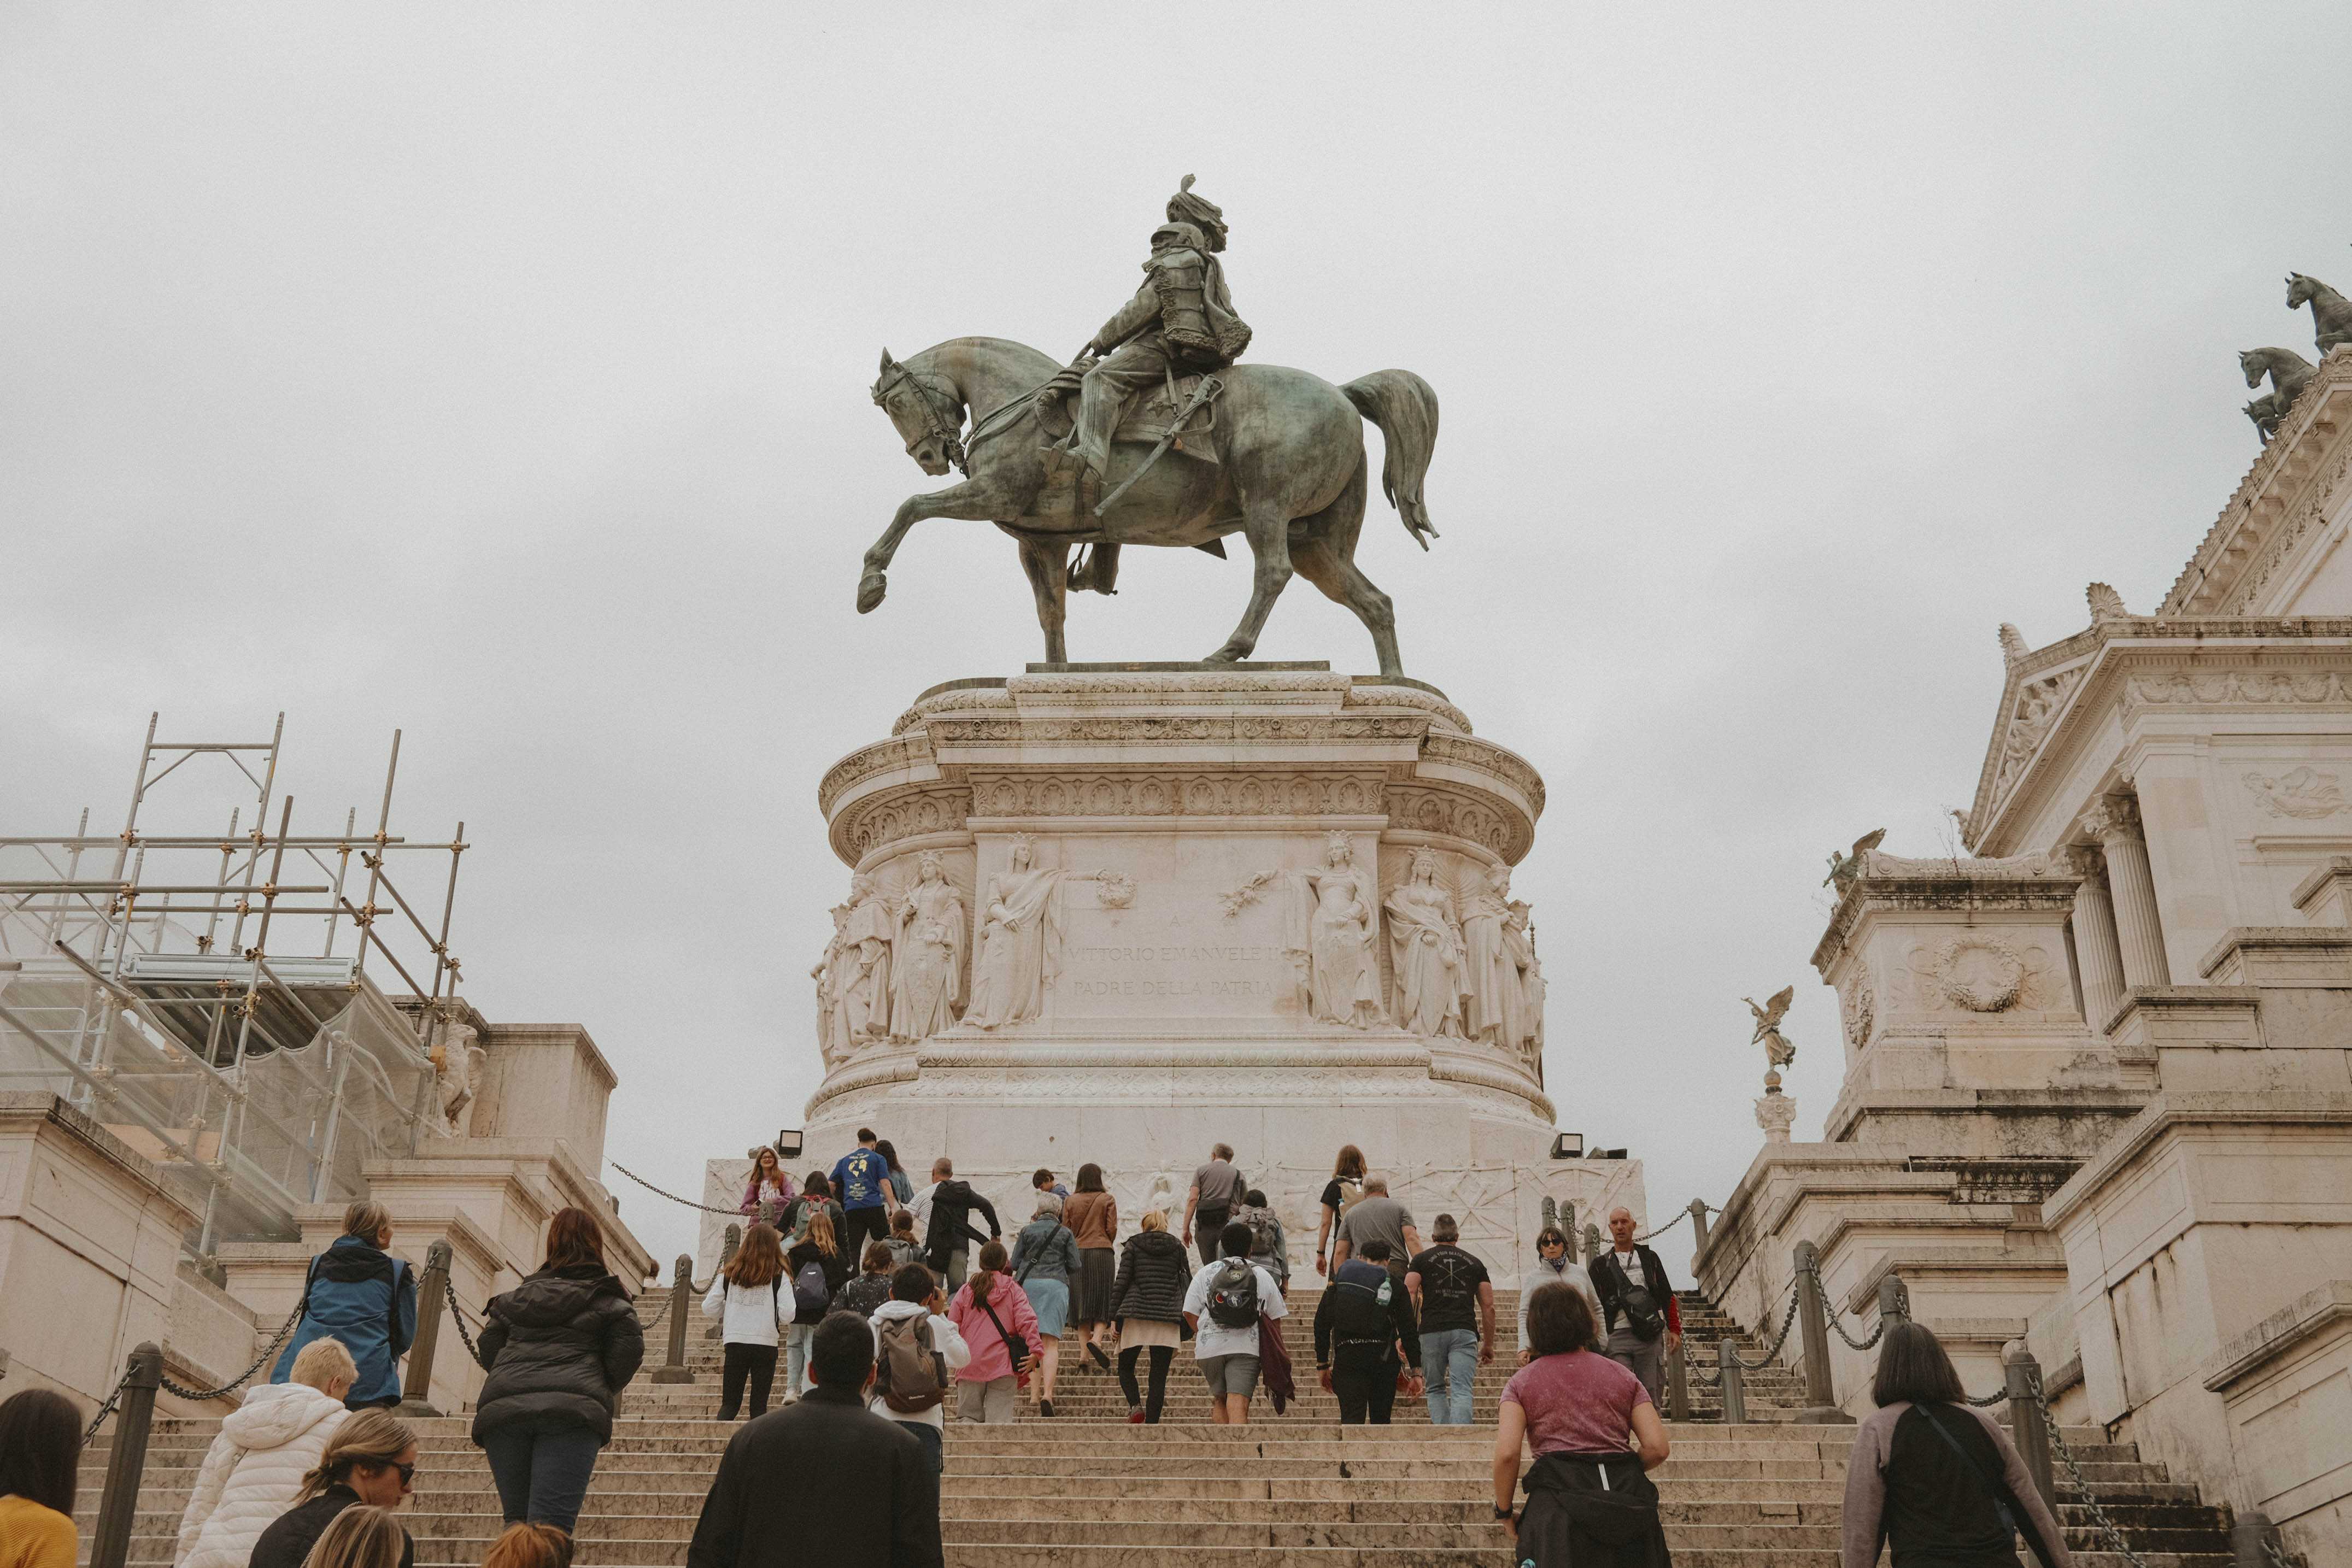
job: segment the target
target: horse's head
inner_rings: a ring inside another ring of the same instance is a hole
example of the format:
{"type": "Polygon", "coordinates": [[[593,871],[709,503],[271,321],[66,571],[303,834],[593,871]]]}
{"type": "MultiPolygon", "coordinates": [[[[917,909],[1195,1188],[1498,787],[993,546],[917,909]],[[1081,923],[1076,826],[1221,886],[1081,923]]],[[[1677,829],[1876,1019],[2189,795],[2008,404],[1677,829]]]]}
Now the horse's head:
{"type": "Polygon", "coordinates": [[[908,452],[926,475],[940,477],[965,461],[959,434],[962,413],[960,399],[908,367],[895,361],[885,347],[881,354],[879,377],[871,391],[874,402],[889,416],[908,452]]]}
{"type": "Polygon", "coordinates": [[[2289,274],[2286,280],[2288,285],[2286,302],[2289,308],[2299,308],[2315,298],[2322,287],[2316,280],[2301,274],[2289,274]]]}
{"type": "Polygon", "coordinates": [[[2271,366],[2269,350],[2258,349],[2242,351],[2239,357],[2246,385],[2250,388],[2260,388],[2271,366]]]}

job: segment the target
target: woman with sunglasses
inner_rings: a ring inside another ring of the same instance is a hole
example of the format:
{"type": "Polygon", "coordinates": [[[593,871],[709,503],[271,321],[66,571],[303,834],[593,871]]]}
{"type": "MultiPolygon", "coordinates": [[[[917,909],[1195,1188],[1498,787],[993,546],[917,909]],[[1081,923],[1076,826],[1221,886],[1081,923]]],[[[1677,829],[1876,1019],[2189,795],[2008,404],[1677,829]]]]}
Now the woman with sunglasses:
{"type": "Polygon", "coordinates": [[[1539,1231],[1536,1241],[1538,1260],[1535,1268],[1528,1271],[1521,1283],[1518,1322],[1519,1365],[1528,1365],[1534,1358],[1529,1337],[1528,1309],[1538,1291],[1549,1284],[1562,1283],[1570,1285],[1584,1298],[1597,1318],[1601,1312],[1596,1291],[1586,1269],[1570,1259],[1568,1236],[1559,1226],[1548,1225],[1539,1231]]]}
{"type": "MultiPolygon", "coordinates": [[[[338,1427],[315,1469],[305,1474],[296,1505],[261,1532],[253,1548],[248,1568],[300,1568],[337,1515],[356,1505],[394,1511],[412,1494],[417,1468],[417,1438],[412,1427],[388,1412],[372,1408],[353,1415],[338,1427]]],[[[414,1568],[415,1546],[404,1531],[399,1568],[414,1568]]]]}

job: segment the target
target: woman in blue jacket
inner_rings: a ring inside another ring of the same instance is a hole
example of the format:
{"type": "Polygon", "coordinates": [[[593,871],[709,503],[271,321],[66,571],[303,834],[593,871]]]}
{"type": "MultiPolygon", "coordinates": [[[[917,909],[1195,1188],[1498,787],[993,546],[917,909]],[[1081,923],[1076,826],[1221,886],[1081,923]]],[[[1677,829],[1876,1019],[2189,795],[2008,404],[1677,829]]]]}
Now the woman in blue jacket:
{"type": "Polygon", "coordinates": [[[351,1410],[397,1406],[402,1396],[398,1362],[414,1342],[417,1308],[415,1278],[406,1262],[386,1253],[392,1233],[388,1211],[380,1204],[360,1200],[346,1209],[343,1235],[311,1261],[305,1281],[302,1318],[270,1375],[273,1385],[289,1382],[296,1356],[311,1342],[327,1336],[341,1341],[351,1354],[359,1374],[344,1401],[351,1410]]]}

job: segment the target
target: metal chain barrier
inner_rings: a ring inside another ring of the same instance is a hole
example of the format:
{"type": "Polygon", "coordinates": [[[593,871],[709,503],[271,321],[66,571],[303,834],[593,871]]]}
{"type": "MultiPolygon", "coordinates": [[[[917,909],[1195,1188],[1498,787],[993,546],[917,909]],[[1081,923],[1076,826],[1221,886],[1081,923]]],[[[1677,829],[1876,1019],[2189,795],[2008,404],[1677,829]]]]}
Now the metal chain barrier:
{"type": "Polygon", "coordinates": [[[164,1391],[193,1402],[204,1402],[220,1398],[240,1387],[269,1363],[293,1332],[301,1316],[302,1306],[299,1303],[256,1361],[237,1377],[217,1388],[207,1390],[192,1390],[174,1383],[167,1376],[161,1379],[161,1386],[164,1391]]]}
{"type": "Polygon", "coordinates": [[[100,1428],[110,1415],[118,1408],[122,1393],[128,1383],[127,1372],[109,1394],[85,1433],[82,1442],[85,1448],[94,1439],[100,1428]]]}
{"type": "Polygon", "coordinates": [[[2103,1509],[2066,1443],[2052,1411],[2037,1366],[2030,1374],[2032,1392],[2053,1449],[2064,1467],[2075,1490],[2112,1549],[2123,1556],[2133,1568],[2147,1568],[2147,1563],[2127,1545],[2121,1532],[2103,1509]]]}
{"type": "Polygon", "coordinates": [[[1790,1298],[1782,1322],[1770,1345],[1764,1350],[1759,1359],[1752,1362],[1738,1354],[1736,1345],[1732,1353],[1745,1370],[1762,1370],[1772,1362],[1785,1343],[1792,1326],[1799,1301],[1793,1278],[1790,1286],[1790,1298]]]}
{"type": "Polygon", "coordinates": [[[646,1189],[677,1204],[707,1213],[722,1215],[730,1218],[740,1218],[740,1209],[714,1207],[687,1199],[646,1181],[615,1161],[608,1158],[607,1162],[617,1172],[646,1189]]]}
{"type": "MultiPolygon", "coordinates": [[[[1690,1206],[1686,1205],[1675,1213],[1675,1218],[1648,1231],[1633,1238],[1637,1243],[1645,1242],[1690,1219],[1690,1206]]],[[[1713,1206],[1705,1205],[1703,1200],[1693,1200],[1708,1213],[1718,1215],[1724,1211],[1713,1206]]]]}
{"type": "Polygon", "coordinates": [[[649,1333],[659,1326],[675,1300],[675,1291],[665,1290],[658,1291],[662,1299],[660,1307],[648,1318],[641,1317],[641,1331],[649,1333]]]}
{"type": "Polygon", "coordinates": [[[1847,1332],[1841,1322],[1838,1310],[1832,1302],[1827,1288],[1816,1266],[1810,1270],[1822,1299],[1824,1316],[1834,1333],[1851,1348],[1858,1352],[1865,1352],[1876,1346],[1884,1337],[1888,1322],[1883,1316],[1867,1339],[1858,1340],[1847,1332]]]}
{"type": "Polygon", "coordinates": [[[2003,1403],[2009,1399],[2009,1394],[2005,1388],[1982,1397],[1964,1396],[1963,1402],[1969,1406],[1982,1408],[2003,1403]]]}
{"type": "Polygon", "coordinates": [[[2273,1568],[2308,1568],[2308,1560],[2303,1553],[2286,1554],[2277,1542],[2265,1538],[2263,1542],[2263,1550],[2273,1568]]]}
{"type": "Polygon", "coordinates": [[[451,1319],[464,1345],[477,1365],[488,1371],[488,1364],[484,1362],[474,1336],[468,1332],[465,1313],[455,1295],[453,1284],[445,1277],[444,1285],[445,1295],[451,1319]]]}

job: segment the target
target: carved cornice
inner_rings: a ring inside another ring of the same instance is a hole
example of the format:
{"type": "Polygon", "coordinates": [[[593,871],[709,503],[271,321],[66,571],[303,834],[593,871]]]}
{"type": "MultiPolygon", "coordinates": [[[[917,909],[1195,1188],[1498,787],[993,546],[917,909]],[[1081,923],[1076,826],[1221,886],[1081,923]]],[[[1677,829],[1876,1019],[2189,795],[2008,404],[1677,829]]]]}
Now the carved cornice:
{"type": "Polygon", "coordinates": [[[1512,752],[1484,740],[1431,733],[1425,737],[1421,753],[1424,758],[1485,772],[1517,790],[1528,802],[1533,815],[1539,819],[1546,800],[1544,782],[1530,765],[1512,752]]]}
{"type": "Polygon", "coordinates": [[[1848,882],[1811,957],[1814,967],[1828,981],[1865,914],[1874,911],[1961,911],[1978,913],[2070,910],[2083,876],[2068,860],[2037,853],[1995,859],[1955,858],[1913,860],[1871,852],[1864,872],[1848,882]]]}
{"type": "Polygon", "coordinates": [[[1431,715],[1436,723],[1467,737],[1474,729],[1466,715],[1449,701],[1431,692],[1405,686],[1371,685],[1352,685],[1345,698],[1349,707],[1403,707],[1418,709],[1431,715]]]}
{"type": "Polygon", "coordinates": [[[926,764],[933,760],[929,736],[919,731],[910,735],[903,735],[855,750],[834,765],[820,780],[818,790],[820,811],[830,820],[839,797],[856,784],[881,774],[926,764]]]}
{"type": "Polygon", "coordinates": [[[1962,837],[1973,847],[1982,848],[2002,837],[2002,820],[2036,790],[2052,768],[2116,700],[2128,719],[2152,706],[2254,708],[2352,703],[2352,617],[2222,617],[2203,619],[2109,619],[2011,667],[1962,837]],[[2064,684],[2037,708],[2028,689],[2055,679],[2064,684]]]}
{"type": "Polygon", "coordinates": [[[2243,612],[2320,518],[2332,510],[2335,495],[2352,468],[2352,446],[2336,452],[2346,424],[2346,398],[2352,395],[2352,354],[2337,349],[2326,356],[2276,435],[2259,454],[2158,609],[2161,615],[2243,612]]]}
{"type": "Polygon", "coordinates": [[[1377,814],[1386,810],[1381,768],[1243,772],[1206,767],[1190,769],[1055,771],[971,769],[966,773],[972,814],[985,818],[1164,816],[1239,817],[1377,814]]]}

